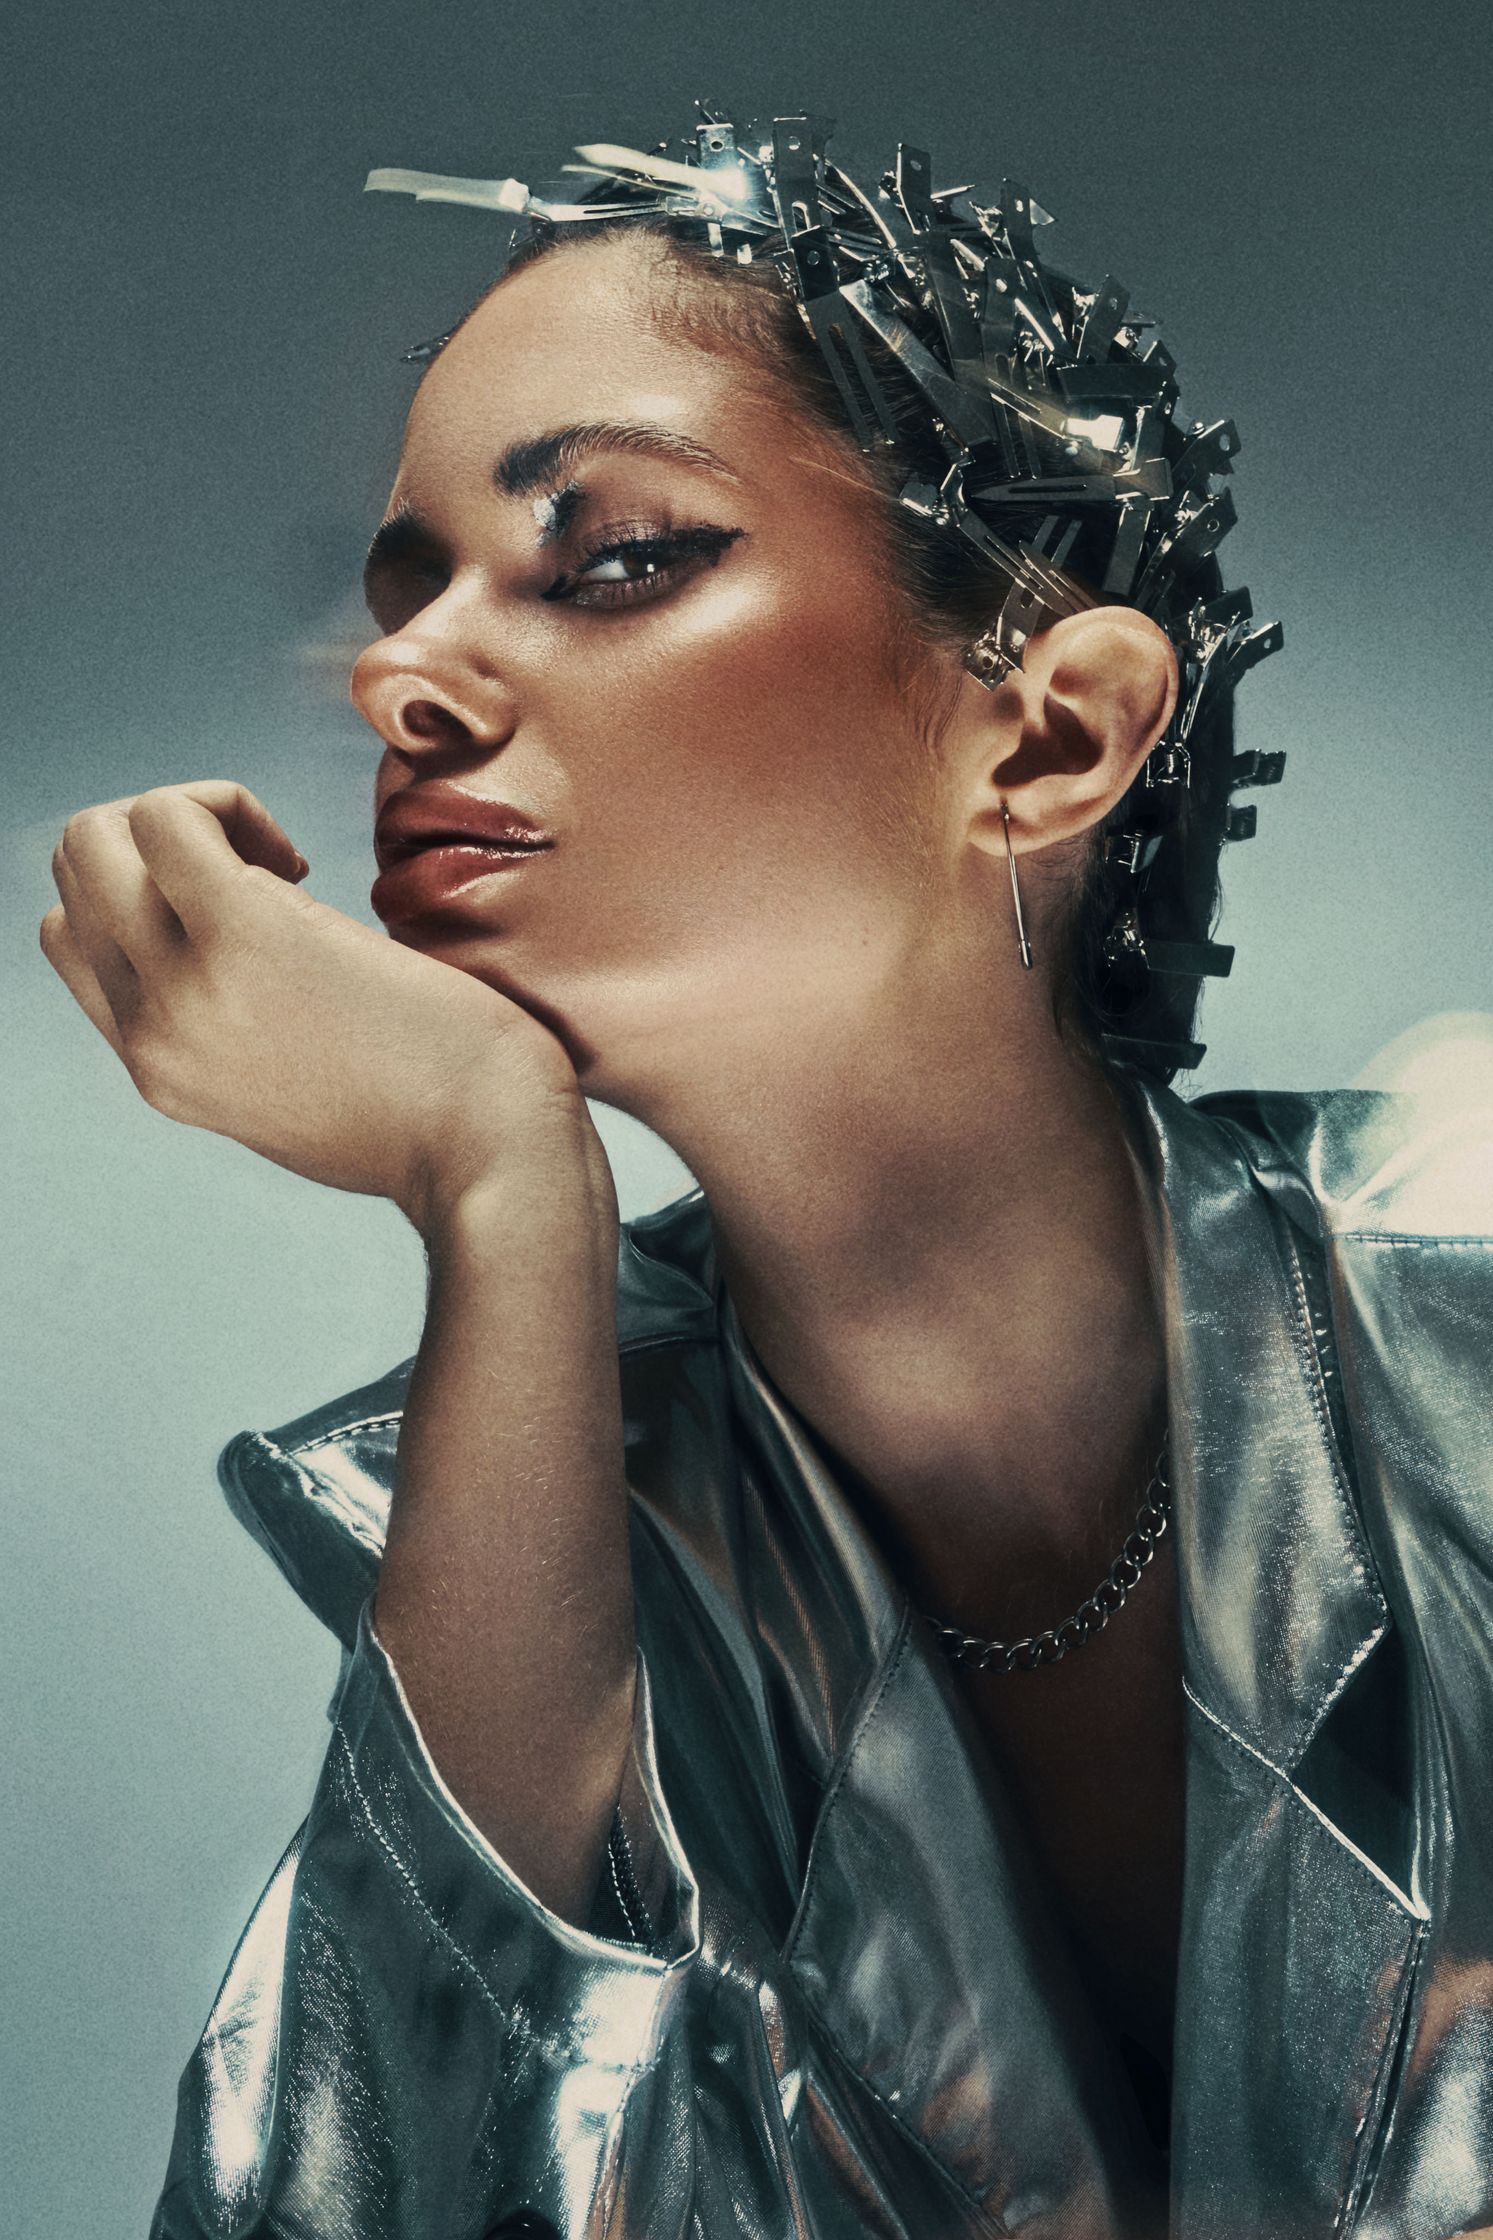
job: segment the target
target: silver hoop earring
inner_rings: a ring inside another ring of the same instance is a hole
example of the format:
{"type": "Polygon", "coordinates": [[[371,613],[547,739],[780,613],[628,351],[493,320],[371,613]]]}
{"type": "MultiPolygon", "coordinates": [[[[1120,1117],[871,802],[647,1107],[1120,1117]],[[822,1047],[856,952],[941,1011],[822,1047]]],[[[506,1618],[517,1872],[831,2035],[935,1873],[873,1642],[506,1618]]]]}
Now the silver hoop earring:
{"type": "Polygon", "coordinates": [[[1030,970],[1033,965],[1033,954],[1025,928],[1021,897],[1014,857],[1010,844],[1009,829],[1009,814],[1006,804],[1002,802],[1003,831],[1016,919],[1019,952],[1023,966],[1030,970]]]}

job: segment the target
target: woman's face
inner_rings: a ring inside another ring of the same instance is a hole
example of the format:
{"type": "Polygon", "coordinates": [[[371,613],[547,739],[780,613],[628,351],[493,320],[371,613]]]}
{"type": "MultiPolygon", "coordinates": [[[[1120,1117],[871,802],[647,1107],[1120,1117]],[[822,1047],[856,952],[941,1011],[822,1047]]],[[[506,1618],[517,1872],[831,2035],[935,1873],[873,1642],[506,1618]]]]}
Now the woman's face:
{"type": "Polygon", "coordinates": [[[870,1016],[926,935],[956,836],[951,802],[898,670],[899,616],[877,573],[870,505],[849,452],[790,413],[748,359],[683,340],[654,314],[658,251],[649,244],[579,244],[518,271],[480,306],[427,372],[413,407],[387,519],[369,564],[368,601],[383,635],[355,665],[353,699],[384,740],[375,808],[406,795],[440,813],[443,788],[525,811],[553,844],[503,864],[426,853],[381,876],[371,899],[394,938],[447,960],[529,1006],[561,1035],[589,1091],[645,1112],[650,1074],[729,1036],[781,1051],[784,1039],[870,1016]]]}

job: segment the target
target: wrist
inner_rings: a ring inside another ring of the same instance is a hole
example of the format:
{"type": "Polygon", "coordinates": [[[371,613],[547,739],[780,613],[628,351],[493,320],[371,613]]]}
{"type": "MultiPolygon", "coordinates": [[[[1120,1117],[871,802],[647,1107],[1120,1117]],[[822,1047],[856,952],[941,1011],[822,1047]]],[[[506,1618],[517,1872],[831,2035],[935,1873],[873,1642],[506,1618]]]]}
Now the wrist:
{"type": "Polygon", "coordinates": [[[583,1231],[596,1237],[610,1266],[616,1250],[618,1212],[609,1164],[579,1091],[471,1131],[444,1130],[440,1144],[421,1160],[400,1205],[434,1259],[459,1252],[469,1239],[489,1243],[500,1231],[583,1231]]]}

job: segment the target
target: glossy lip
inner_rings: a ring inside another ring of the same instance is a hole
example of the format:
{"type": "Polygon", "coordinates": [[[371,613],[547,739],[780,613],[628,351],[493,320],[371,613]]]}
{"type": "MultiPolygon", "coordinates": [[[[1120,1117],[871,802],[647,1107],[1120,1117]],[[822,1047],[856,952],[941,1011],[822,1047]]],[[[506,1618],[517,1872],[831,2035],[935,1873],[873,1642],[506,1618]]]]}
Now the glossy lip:
{"type": "Polygon", "coordinates": [[[483,896],[466,897],[468,889],[481,888],[494,876],[528,865],[550,853],[549,844],[505,847],[491,843],[426,844],[407,847],[403,853],[392,858],[370,889],[369,902],[376,915],[387,924],[434,914],[481,914],[483,896]]]}
{"type": "Polygon", "coordinates": [[[405,789],[385,802],[375,822],[375,854],[381,871],[387,873],[413,853],[438,847],[538,851],[554,844],[535,816],[513,804],[475,795],[449,785],[427,784],[405,789]]]}

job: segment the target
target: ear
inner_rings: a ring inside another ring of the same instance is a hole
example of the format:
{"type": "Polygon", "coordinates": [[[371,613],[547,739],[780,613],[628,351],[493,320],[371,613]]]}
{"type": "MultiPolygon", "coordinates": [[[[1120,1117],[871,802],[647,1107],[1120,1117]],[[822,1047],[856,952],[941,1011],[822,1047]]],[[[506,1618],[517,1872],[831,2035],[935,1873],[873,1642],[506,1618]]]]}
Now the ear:
{"type": "Polygon", "coordinates": [[[1008,812],[1011,851],[1031,852],[1078,837],[1098,823],[1126,792],[1170,720],[1178,692],[1178,666],[1172,644],[1156,621],[1129,608],[1106,605],[1059,619],[1029,640],[1022,666],[992,692],[972,677],[954,722],[964,733],[969,838],[975,844],[1004,854],[1003,803],[1008,812]]]}

